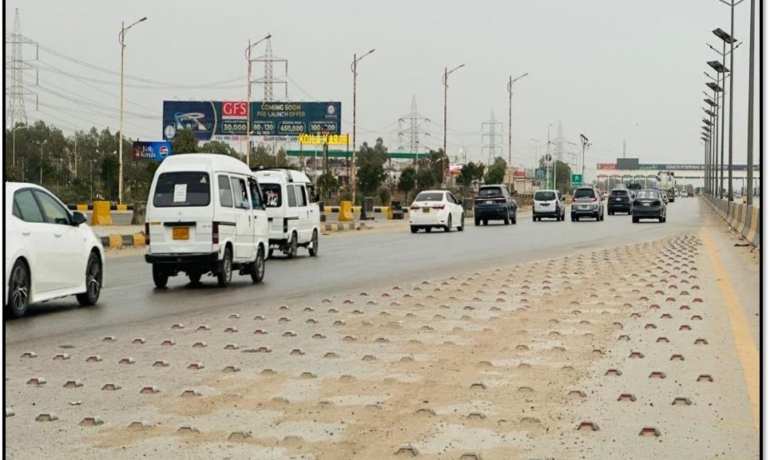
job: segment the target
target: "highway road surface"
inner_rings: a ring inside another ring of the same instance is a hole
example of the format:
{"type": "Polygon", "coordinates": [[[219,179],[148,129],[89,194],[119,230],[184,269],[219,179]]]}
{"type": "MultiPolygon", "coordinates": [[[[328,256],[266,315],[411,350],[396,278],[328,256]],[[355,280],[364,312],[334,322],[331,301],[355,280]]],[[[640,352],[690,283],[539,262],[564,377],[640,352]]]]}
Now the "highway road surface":
{"type": "Polygon", "coordinates": [[[252,285],[247,277],[237,277],[229,289],[216,288],[213,278],[196,288],[180,277],[160,291],[153,287],[149,266],[139,257],[108,258],[106,285],[98,307],[77,309],[71,301],[38,307],[25,319],[6,322],[6,451],[12,458],[115,459],[151,458],[306,459],[402,458],[414,455],[427,459],[596,458],[639,459],[759,458],[759,279],[757,259],[698,198],[687,198],[669,206],[668,222],[632,224],[630,216],[607,216],[603,222],[520,221],[514,226],[467,227],[464,232],[417,234],[398,232],[323,239],[319,258],[270,259],[264,285],[252,285]]]}

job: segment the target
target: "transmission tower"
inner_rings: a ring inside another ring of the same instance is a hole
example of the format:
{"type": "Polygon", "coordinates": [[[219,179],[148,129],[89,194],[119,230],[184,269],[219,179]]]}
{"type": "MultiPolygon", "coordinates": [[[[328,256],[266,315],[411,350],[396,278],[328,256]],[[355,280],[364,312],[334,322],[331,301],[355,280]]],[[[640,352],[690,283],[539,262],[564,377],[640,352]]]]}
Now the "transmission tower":
{"type": "Polygon", "coordinates": [[[488,132],[482,134],[482,148],[481,152],[483,157],[485,151],[488,151],[488,163],[490,164],[494,163],[495,158],[500,156],[501,158],[503,151],[503,132],[502,123],[495,120],[494,112],[493,110],[489,121],[482,123],[482,130],[488,130],[488,132]]]}
{"type": "Polygon", "coordinates": [[[36,43],[22,36],[19,10],[18,7],[15,11],[14,27],[10,37],[6,37],[6,43],[11,45],[10,59],[6,61],[6,72],[10,77],[11,81],[6,90],[7,97],[6,114],[10,126],[16,126],[17,123],[28,124],[24,98],[26,96],[34,96],[37,104],[37,94],[32,92],[27,91],[24,85],[24,72],[30,70],[37,72],[37,69],[24,61],[23,56],[23,45],[26,44],[35,46],[37,55],[38,51],[36,43]]]}
{"type": "Polygon", "coordinates": [[[555,159],[562,162],[564,161],[564,153],[565,155],[564,146],[565,140],[563,131],[563,127],[561,121],[559,121],[557,129],[557,135],[553,142],[556,148],[555,155],[555,159]]]}
{"type": "Polygon", "coordinates": [[[265,55],[255,59],[254,62],[260,62],[264,63],[264,77],[256,80],[253,82],[264,85],[264,92],[263,101],[275,101],[273,87],[275,84],[284,85],[285,91],[285,100],[288,100],[288,85],[285,79],[275,78],[274,73],[274,63],[284,63],[285,66],[284,75],[288,75],[288,60],[274,55],[272,51],[271,38],[266,39],[266,46],[265,55]]]}
{"type": "Polygon", "coordinates": [[[418,153],[421,147],[421,138],[430,135],[423,127],[424,123],[430,123],[429,119],[418,113],[416,98],[413,94],[410,113],[406,116],[399,118],[399,126],[398,137],[399,145],[398,149],[402,152],[406,150],[411,153],[418,153]]]}

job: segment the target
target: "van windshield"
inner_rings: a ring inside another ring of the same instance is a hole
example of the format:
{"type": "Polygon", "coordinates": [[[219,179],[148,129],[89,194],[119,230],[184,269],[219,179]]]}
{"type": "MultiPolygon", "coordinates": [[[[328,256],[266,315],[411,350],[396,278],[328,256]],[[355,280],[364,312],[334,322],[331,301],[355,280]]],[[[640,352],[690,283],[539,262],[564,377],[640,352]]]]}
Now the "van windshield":
{"type": "Polygon", "coordinates": [[[556,194],[552,191],[537,191],[534,196],[534,200],[539,201],[552,201],[556,200],[556,194]]]}
{"type": "Polygon", "coordinates": [[[266,207],[276,208],[281,207],[282,202],[281,191],[281,184],[261,183],[260,185],[263,195],[263,200],[265,203],[266,207]]]}
{"type": "Polygon", "coordinates": [[[210,204],[211,192],[211,182],[208,173],[204,172],[171,172],[167,173],[162,173],[158,178],[153,199],[153,205],[156,207],[205,207],[210,204]]]}

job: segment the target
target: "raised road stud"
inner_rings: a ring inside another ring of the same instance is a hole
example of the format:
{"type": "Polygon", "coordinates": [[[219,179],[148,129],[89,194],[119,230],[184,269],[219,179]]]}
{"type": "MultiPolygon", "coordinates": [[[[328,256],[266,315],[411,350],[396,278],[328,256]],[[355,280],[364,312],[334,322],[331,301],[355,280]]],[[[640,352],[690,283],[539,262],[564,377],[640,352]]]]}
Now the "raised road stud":
{"type": "Polygon", "coordinates": [[[198,341],[194,343],[192,347],[195,348],[203,348],[207,347],[207,343],[204,341],[198,341]]]}
{"type": "Polygon", "coordinates": [[[92,355],[88,357],[87,356],[86,361],[87,363],[100,362],[104,361],[103,360],[103,358],[101,356],[97,355],[92,355]]]}
{"type": "Polygon", "coordinates": [[[172,331],[173,330],[179,330],[184,329],[184,325],[181,323],[176,323],[171,326],[172,331]]]}
{"type": "Polygon", "coordinates": [[[183,397],[192,397],[201,396],[201,395],[200,391],[192,389],[187,389],[182,392],[180,396],[183,397]]]}
{"type": "Polygon", "coordinates": [[[224,366],[223,372],[228,373],[232,373],[239,372],[241,371],[240,367],[233,365],[229,365],[225,367],[224,366]]]}
{"type": "Polygon", "coordinates": [[[666,378],[666,374],[664,372],[658,371],[654,371],[652,372],[651,372],[648,378],[655,379],[664,379],[666,378]]]}
{"type": "Polygon", "coordinates": [[[54,356],[53,360],[58,360],[56,361],[63,360],[68,360],[70,359],[70,355],[66,353],[59,353],[54,356]]]}
{"type": "Polygon", "coordinates": [[[128,429],[131,431],[140,431],[150,429],[152,426],[149,422],[145,421],[134,421],[129,424],[128,429]]]}
{"type": "Polygon", "coordinates": [[[79,388],[83,386],[83,382],[79,380],[69,380],[62,386],[65,388],[79,388]]]}
{"type": "Polygon", "coordinates": [[[36,416],[35,421],[40,422],[50,422],[58,420],[59,418],[57,415],[52,412],[41,412],[36,416]]]}
{"type": "Polygon", "coordinates": [[[178,428],[177,433],[181,435],[200,434],[200,430],[196,427],[189,425],[185,425],[178,428]]]}
{"type": "Polygon", "coordinates": [[[146,342],[145,338],[139,337],[138,338],[134,338],[132,341],[132,344],[145,344],[146,342]]]}
{"type": "Polygon", "coordinates": [[[228,319],[240,319],[240,315],[236,313],[235,313],[228,315],[228,319]]]}
{"type": "Polygon", "coordinates": [[[639,433],[639,436],[646,437],[659,437],[661,434],[657,427],[643,427],[639,433]]]}
{"type": "Polygon", "coordinates": [[[306,324],[318,324],[318,322],[317,320],[313,318],[310,318],[306,320],[306,324]]]}
{"type": "Polygon", "coordinates": [[[230,441],[241,441],[252,437],[252,435],[250,431],[234,431],[233,433],[232,431],[228,437],[229,442],[230,441]]]}
{"type": "Polygon", "coordinates": [[[36,386],[41,386],[47,384],[47,382],[45,378],[41,377],[34,377],[32,378],[31,378],[27,381],[27,385],[36,386]]]}
{"type": "Polygon", "coordinates": [[[681,354],[674,354],[670,357],[670,361],[684,361],[685,359],[683,355],[681,354]]]}
{"type": "Polygon", "coordinates": [[[88,416],[83,419],[79,424],[81,426],[96,426],[104,424],[104,422],[102,418],[98,416],[88,416]]]}
{"type": "Polygon", "coordinates": [[[237,333],[238,331],[239,330],[235,327],[228,327],[223,331],[226,333],[237,333]]]}
{"type": "Polygon", "coordinates": [[[124,357],[126,358],[122,358],[118,363],[119,364],[128,365],[133,364],[135,363],[135,359],[131,357],[124,357]]]}
{"type": "Polygon", "coordinates": [[[697,338],[694,343],[696,345],[708,345],[708,341],[704,338],[697,338]]]}
{"type": "Polygon", "coordinates": [[[225,344],[227,345],[223,348],[226,350],[237,350],[240,348],[239,345],[232,343],[228,344],[225,344]]]}
{"type": "Polygon", "coordinates": [[[684,405],[688,406],[692,404],[692,402],[690,398],[684,397],[677,397],[672,401],[671,405],[684,405]]]}
{"type": "Polygon", "coordinates": [[[617,400],[617,401],[630,402],[634,402],[637,400],[636,399],[635,395],[628,393],[624,393],[620,395],[619,396],[617,400]]]}
{"type": "Polygon", "coordinates": [[[38,354],[36,352],[32,351],[26,351],[28,352],[24,352],[21,356],[21,358],[34,358],[38,357],[38,354]]]}
{"type": "Polygon", "coordinates": [[[699,382],[713,382],[714,380],[712,376],[708,374],[701,374],[697,377],[696,381],[699,382]]]}
{"type": "Polygon", "coordinates": [[[152,367],[168,367],[169,365],[169,363],[167,361],[163,360],[158,360],[153,363],[152,367]]]}
{"type": "Polygon", "coordinates": [[[583,421],[575,428],[579,431],[599,431],[599,426],[595,422],[589,421],[583,421]]]}
{"type": "Polygon", "coordinates": [[[314,333],[312,337],[314,339],[324,339],[327,337],[323,334],[319,333],[314,333]]]}
{"type": "Polygon", "coordinates": [[[104,391],[116,391],[121,389],[122,388],[120,385],[113,383],[106,383],[101,389],[104,391]]]}
{"type": "Polygon", "coordinates": [[[198,331],[210,331],[211,329],[212,328],[208,325],[201,325],[195,330],[198,331]]]}
{"type": "Polygon", "coordinates": [[[160,392],[160,391],[157,386],[145,386],[140,390],[140,394],[156,394],[160,392]]]}
{"type": "Polygon", "coordinates": [[[201,362],[195,362],[188,364],[187,369],[194,370],[201,370],[205,368],[204,364],[201,362]]]}
{"type": "Polygon", "coordinates": [[[420,454],[417,448],[413,446],[409,445],[404,445],[406,446],[401,446],[395,453],[395,455],[400,456],[407,456],[416,457],[420,454]]]}

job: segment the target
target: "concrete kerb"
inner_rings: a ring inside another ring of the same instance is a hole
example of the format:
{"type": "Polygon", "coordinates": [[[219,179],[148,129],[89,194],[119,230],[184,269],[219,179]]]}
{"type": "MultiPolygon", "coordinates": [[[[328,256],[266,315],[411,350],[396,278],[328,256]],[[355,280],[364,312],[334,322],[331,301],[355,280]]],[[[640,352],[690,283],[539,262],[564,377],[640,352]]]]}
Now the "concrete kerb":
{"type": "Polygon", "coordinates": [[[759,207],[745,205],[741,203],[729,202],[718,198],[704,197],[704,198],[714,210],[733,230],[740,234],[754,247],[759,248],[761,237],[761,226],[760,211],[759,207]]]}

